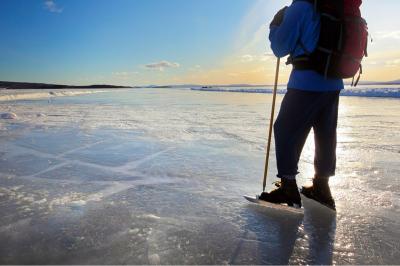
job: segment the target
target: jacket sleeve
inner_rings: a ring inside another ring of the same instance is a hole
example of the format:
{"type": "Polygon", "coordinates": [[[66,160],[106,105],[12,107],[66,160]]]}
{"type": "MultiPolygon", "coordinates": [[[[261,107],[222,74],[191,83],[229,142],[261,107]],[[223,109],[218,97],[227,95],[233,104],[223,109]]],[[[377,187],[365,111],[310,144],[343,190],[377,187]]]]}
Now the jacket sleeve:
{"type": "Polygon", "coordinates": [[[301,26],[303,22],[304,15],[306,11],[306,3],[300,1],[298,2],[293,2],[286,10],[282,24],[279,26],[272,26],[270,29],[269,39],[271,43],[271,48],[274,53],[277,57],[284,57],[288,55],[296,49],[301,32],[301,26]]]}

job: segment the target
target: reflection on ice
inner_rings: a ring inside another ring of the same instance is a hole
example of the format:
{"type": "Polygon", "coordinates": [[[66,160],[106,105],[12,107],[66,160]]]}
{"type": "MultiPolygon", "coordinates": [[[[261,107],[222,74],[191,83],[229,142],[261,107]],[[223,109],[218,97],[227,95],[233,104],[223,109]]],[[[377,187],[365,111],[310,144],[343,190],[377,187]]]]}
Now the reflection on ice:
{"type": "MultiPolygon", "coordinates": [[[[306,263],[311,263],[319,265],[341,264],[347,259],[352,259],[350,258],[344,258],[343,262],[339,262],[333,261],[333,254],[336,235],[336,213],[327,208],[321,206],[317,203],[303,198],[304,206],[306,210],[304,224],[304,230],[307,235],[307,240],[310,251],[307,258],[306,263]]],[[[349,260],[348,263],[352,263],[349,260]]]]}
{"type": "MultiPolygon", "coordinates": [[[[0,104],[0,111],[13,111],[19,116],[18,120],[2,121],[0,128],[0,250],[0,263],[19,264],[285,264],[389,264],[399,262],[400,215],[398,167],[399,155],[399,106],[397,100],[344,98],[339,128],[338,169],[337,176],[331,180],[338,209],[336,216],[315,206],[306,206],[304,218],[266,211],[243,200],[242,195],[260,193],[264,158],[265,132],[267,125],[268,95],[217,94],[184,90],[136,90],[58,99],[50,103],[43,101],[0,104]],[[377,118],[376,113],[384,114],[388,114],[377,118]],[[46,116],[35,117],[38,112],[46,116]]],[[[313,173],[313,148],[312,135],[307,143],[301,165],[300,185],[306,183],[313,173]]],[[[271,168],[270,182],[276,172],[271,168]]]]}

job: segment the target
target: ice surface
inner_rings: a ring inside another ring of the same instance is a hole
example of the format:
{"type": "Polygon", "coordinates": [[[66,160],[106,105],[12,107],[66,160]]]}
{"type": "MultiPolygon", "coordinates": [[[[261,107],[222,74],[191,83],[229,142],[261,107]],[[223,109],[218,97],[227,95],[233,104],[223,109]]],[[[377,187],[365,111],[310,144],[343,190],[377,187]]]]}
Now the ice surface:
{"type": "MultiPolygon", "coordinates": [[[[267,94],[218,93],[181,89],[124,90],[71,97],[7,102],[0,103],[0,113],[12,112],[18,115],[18,120],[0,120],[0,264],[295,264],[396,264],[400,259],[400,196],[399,164],[400,158],[400,107],[398,99],[382,98],[342,97],[340,114],[337,175],[331,182],[334,195],[337,200],[337,215],[314,206],[306,206],[304,217],[289,216],[249,204],[243,199],[242,195],[254,195],[261,192],[266,137],[271,97],[267,94]]],[[[313,173],[313,145],[311,135],[304,149],[298,183],[302,185],[308,182],[313,173]]],[[[272,153],[268,189],[273,188],[275,159],[272,153]]]]}

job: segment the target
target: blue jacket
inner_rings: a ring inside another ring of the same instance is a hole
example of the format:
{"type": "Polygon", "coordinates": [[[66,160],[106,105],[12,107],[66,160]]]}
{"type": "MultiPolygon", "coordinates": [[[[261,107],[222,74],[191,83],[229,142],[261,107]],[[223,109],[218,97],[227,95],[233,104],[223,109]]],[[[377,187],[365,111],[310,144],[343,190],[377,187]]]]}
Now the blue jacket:
{"type": "MultiPolygon", "coordinates": [[[[274,53],[278,57],[284,57],[290,54],[294,57],[305,54],[305,52],[302,46],[308,51],[312,52],[316,47],[318,42],[320,29],[320,18],[318,13],[316,13],[312,4],[306,1],[294,1],[286,10],[282,24],[279,26],[271,26],[269,37],[271,43],[271,47],[274,53]],[[303,45],[298,45],[300,41],[303,45]]],[[[287,88],[311,91],[325,91],[340,90],[344,88],[343,79],[325,79],[325,77],[314,71],[310,70],[292,70],[287,88]]]]}

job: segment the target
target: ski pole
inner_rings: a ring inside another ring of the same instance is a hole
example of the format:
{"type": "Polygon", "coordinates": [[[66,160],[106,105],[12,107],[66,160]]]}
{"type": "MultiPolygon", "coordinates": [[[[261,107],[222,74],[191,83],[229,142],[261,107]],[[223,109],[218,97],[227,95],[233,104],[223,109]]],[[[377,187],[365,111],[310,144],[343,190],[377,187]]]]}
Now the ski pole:
{"type": "Polygon", "coordinates": [[[273,125],[275,113],[275,107],[277,91],[280,63],[280,59],[278,56],[277,60],[275,78],[274,88],[273,95],[272,108],[270,121],[269,130],[268,144],[267,147],[266,160],[264,173],[263,186],[263,192],[265,192],[267,177],[268,173],[269,159],[271,146],[272,134],[273,125]]]}

